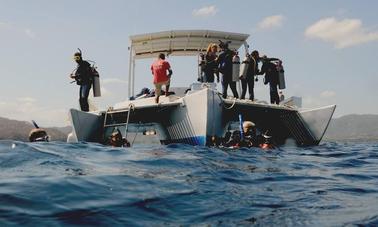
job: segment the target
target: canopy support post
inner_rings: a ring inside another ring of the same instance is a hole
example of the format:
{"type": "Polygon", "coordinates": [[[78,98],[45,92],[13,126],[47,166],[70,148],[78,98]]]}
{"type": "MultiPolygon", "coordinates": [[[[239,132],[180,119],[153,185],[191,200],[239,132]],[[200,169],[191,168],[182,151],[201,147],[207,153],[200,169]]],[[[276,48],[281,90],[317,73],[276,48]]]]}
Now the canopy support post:
{"type": "Polygon", "coordinates": [[[128,101],[130,98],[132,93],[131,89],[132,91],[131,85],[132,87],[132,63],[134,58],[133,53],[133,46],[131,45],[129,49],[130,53],[129,58],[129,67],[128,84],[128,101]]]}
{"type": "Polygon", "coordinates": [[[131,93],[132,91],[132,96],[134,96],[135,90],[135,59],[133,56],[132,65],[132,89],[131,93]]]}

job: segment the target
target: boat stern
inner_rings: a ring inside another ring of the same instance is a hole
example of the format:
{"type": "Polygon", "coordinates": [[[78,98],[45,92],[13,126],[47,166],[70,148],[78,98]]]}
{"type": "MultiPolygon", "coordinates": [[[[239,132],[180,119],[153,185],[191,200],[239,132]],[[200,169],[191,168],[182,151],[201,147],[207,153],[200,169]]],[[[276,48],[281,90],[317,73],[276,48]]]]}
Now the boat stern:
{"type": "Polygon", "coordinates": [[[322,139],[328,127],[333,115],[336,108],[336,105],[329,105],[331,106],[327,106],[319,108],[308,110],[299,111],[299,113],[305,125],[311,133],[314,139],[314,144],[317,145],[322,139]]]}

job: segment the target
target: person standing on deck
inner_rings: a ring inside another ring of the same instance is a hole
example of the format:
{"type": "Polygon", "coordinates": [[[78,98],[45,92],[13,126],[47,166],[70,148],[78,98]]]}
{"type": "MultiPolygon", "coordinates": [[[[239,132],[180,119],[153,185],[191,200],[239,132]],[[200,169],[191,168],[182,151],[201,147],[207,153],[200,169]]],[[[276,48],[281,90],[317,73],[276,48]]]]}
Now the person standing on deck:
{"type": "Polygon", "coordinates": [[[88,98],[89,94],[93,81],[93,75],[91,66],[88,62],[83,60],[81,52],[76,52],[74,55],[74,59],[78,65],[75,74],[71,74],[69,78],[77,80],[76,81],[77,85],[80,85],[79,96],[79,100],[80,106],[82,111],[88,112],[89,110],[88,98]]]}
{"type": "Polygon", "coordinates": [[[264,83],[264,84],[268,84],[269,82],[270,92],[270,100],[271,104],[276,104],[278,105],[280,101],[279,99],[278,90],[278,82],[279,84],[278,77],[278,72],[275,64],[271,62],[271,60],[275,60],[274,58],[270,58],[270,59],[265,56],[263,58],[263,64],[261,68],[261,72],[258,74],[265,74],[264,83]]]}
{"type": "Polygon", "coordinates": [[[207,49],[207,52],[205,56],[204,76],[204,80],[203,82],[209,83],[213,83],[214,81],[214,74],[216,74],[217,78],[217,82],[219,82],[219,76],[217,70],[217,57],[218,47],[216,44],[212,43],[211,45],[210,43],[207,49]]]}
{"type": "Polygon", "coordinates": [[[260,58],[259,56],[259,52],[256,50],[254,50],[251,54],[251,56],[248,56],[249,60],[249,66],[247,70],[247,74],[246,78],[241,77],[242,86],[242,90],[241,99],[245,99],[245,96],[247,91],[247,87],[248,87],[249,93],[249,98],[252,102],[254,99],[254,84],[255,76],[258,75],[259,71],[258,66],[258,62],[260,58]]]}
{"type": "Polygon", "coordinates": [[[232,59],[234,54],[233,53],[228,47],[228,43],[223,43],[221,40],[219,46],[220,47],[222,51],[219,56],[217,62],[218,67],[218,71],[222,74],[222,96],[223,98],[227,98],[227,93],[228,87],[229,85],[235,98],[239,98],[236,87],[236,82],[234,82],[232,76],[233,68],[233,64],[232,59]]]}
{"type": "Polygon", "coordinates": [[[155,103],[159,103],[159,99],[161,92],[162,87],[164,84],[165,88],[165,95],[168,96],[169,94],[170,79],[173,72],[172,72],[170,64],[165,59],[165,54],[161,53],[160,53],[157,60],[155,60],[151,66],[151,69],[153,77],[153,82],[155,86],[155,103]]]}

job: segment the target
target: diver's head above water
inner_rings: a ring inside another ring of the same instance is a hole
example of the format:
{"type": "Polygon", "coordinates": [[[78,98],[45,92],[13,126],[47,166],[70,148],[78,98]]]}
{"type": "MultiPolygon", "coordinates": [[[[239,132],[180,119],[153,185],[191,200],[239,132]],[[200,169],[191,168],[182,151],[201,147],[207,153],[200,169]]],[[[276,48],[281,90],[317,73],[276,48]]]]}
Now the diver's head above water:
{"type": "Polygon", "coordinates": [[[76,61],[74,62],[80,63],[82,60],[82,54],[80,52],[76,52],[73,57],[73,59],[76,61]]]}
{"type": "Polygon", "coordinates": [[[49,137],[44,129],[39,128],[35,128],[34,130],[33,128],[29,134],[29,141],[32,142],[49,142],[49,137]]]}

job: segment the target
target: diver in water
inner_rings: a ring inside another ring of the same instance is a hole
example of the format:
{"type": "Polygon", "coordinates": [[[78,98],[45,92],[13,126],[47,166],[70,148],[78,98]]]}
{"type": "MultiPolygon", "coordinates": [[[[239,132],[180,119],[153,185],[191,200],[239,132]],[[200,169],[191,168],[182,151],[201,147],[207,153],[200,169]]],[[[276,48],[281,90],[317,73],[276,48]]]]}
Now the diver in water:
{"type": "Polygon", "coordinates": [[[49,137],[44,129],[36,128],[34,129],[32,129],[29,134],[29,141],[32,142],[49,142],[49,137]]]}
{"type": "Polygon", "coordinates": [[[249,121],[244,121],[243,123],[243,127],[244,137],[242,141],[241,142],[241,146],[244,147],[249,147],[258,146],[257,141],[255,124],[253,122],[249,121]]]}
{"type": "Polygon", "coordinates": [[[230,131],[228,131],[224,134],[226,135],[221,139],[221,145],[222,147],[226,147],[228,142],[229,142],[231,138],[231,134],[232,135],[230,131]]]}
{"type": "Polygon", "coordinates": [[[225,147],[234,148],[239,148],[241,145],[241,132],[238,130],[236,130],[232,132],[231,138],[225,145],[225,147]]]}
{"type": "Polygon", "coordinates": [[[35,128],[30,131],[29,136],[29,141],[32,142],[49,142],[49,137],[46,131],[38,126],[35,121],[32,121],[33,124],[35,128]]]}
{"type": "Polygon", "coordinates": [[[89,94],[93,81],[93,75],[91,66],[88,62],[83,60],[81,51],[79,50],[81,52],[76,52],[74,55],[74,60],[75,60],[77,64],[77,68],[75,74],[71,74],[69,78],[75,79],[76,83],[80,86],[79,95],[79,100],[80,106],[82,111],[88,112],[89,110],[88,98],[89,94]]]}
{"type": "Polygon", "coordinates": [[[268,150],[276,148],[275,147],[275,146],[272,139],[272,136],[266,135],[268,134],[263,134],[264,141],[261,145],[260,143],[260,148],[265,149],[263,150],[268,150]]]}
{"type": "Polygon", "coordinates": [[[122,134],[118,128],[116,131],[112,133],[109,139],[109,144],[113,147],[130,147],[130,143],[124,138],[123,139],[122,134]]]}

